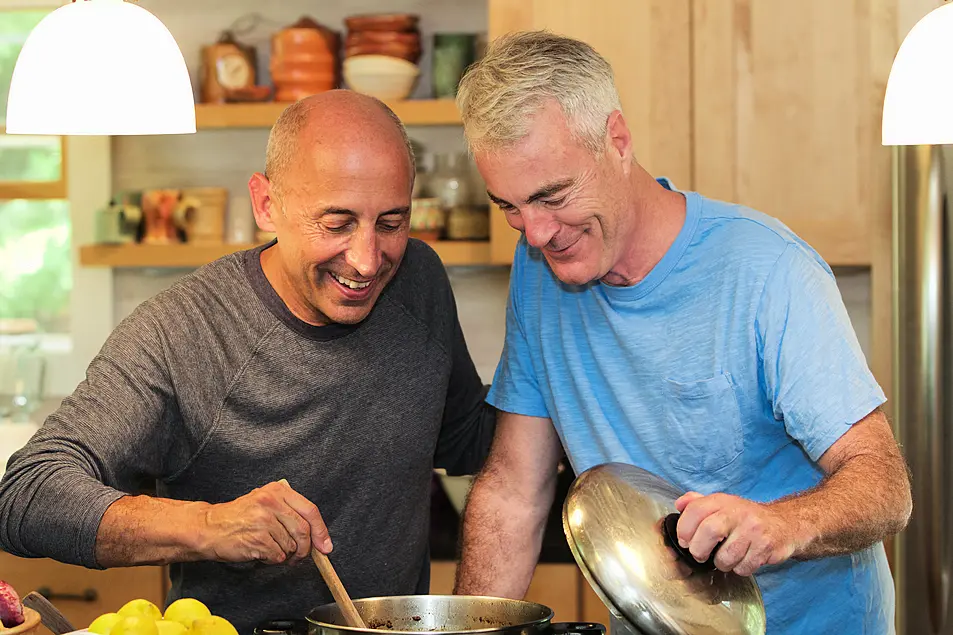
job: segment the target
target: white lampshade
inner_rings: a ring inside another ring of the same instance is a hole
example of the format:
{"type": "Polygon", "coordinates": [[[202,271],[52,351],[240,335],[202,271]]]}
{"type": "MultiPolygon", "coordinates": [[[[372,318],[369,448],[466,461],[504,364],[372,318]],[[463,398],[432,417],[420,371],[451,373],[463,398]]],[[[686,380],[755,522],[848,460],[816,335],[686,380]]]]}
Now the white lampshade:
{"type": "Polygon", "coordinates": [[[953,3],[938,7],[921,19],[907,35],[896,56],[888,79],[883,112],[882,145],[930,145],[953,144],[953,3]]]}
{"type": "Polygon", "coordinates": [[[119,0],[79,0],[58,8],[43,19],[29,35],[18,58],[12,77],[7,108],[6,132],[11,134],[66,135],[148,135],[192,133],[196,131],[194,100],[190,78],[183,56],[170,32],[153,14],[135,4],[119,0]]]}

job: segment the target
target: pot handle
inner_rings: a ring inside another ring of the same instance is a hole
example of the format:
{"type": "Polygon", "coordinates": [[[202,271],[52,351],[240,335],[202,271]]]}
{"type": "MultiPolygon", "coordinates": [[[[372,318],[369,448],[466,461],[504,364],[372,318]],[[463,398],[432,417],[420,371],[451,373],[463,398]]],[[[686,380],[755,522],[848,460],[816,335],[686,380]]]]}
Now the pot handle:
{"type": "Polygon", "coordinates": [[[307,621],[302,619],[274,619],[259,624],[254,630],[254,635],[307,635],[309,631],[309,626],[307,621]]]}
{"type": "Polygon", "coordinates": [[[549,629],[549,635],[605,635],[606,631],[606,627],[598,623],[578,622],[563,622],[561,623],[551,623],[549,629]]]}

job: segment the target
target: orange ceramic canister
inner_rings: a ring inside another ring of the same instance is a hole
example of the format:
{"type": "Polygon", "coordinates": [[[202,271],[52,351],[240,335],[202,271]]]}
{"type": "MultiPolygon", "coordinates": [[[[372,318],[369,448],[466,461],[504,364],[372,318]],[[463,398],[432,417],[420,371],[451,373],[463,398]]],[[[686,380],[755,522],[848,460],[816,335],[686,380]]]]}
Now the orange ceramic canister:
{"type": "Polygon", "coordinates": [[[307,17],[303,17],[292,26],[281,30],[273,35],[270,68],[273,82],[275,86],[275,100],[281,102],[293,102],[307,96],[335,88],[337,81],[337,61],[338,37],[336,33],[307,17]]]}

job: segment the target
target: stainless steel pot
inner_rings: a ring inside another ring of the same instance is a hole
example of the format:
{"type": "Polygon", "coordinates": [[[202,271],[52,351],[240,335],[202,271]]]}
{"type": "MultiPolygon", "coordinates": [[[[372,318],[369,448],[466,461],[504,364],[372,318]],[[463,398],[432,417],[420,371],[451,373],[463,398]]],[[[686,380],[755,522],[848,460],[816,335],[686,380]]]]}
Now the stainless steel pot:
{"type": "Polygon", "coordinates": [[[587,623],[551,623],[555,613],[549,607],[526,601],[489,597],[423,595],[413,595],[360,599],[354,603],[368,629],[346,627],[343,615],[336,604],[328,604],[315,609],[303,620],[284,620],[263,624],[256,629],[256,635],[353,635],[357,633],[380,635],[430,632],[445,635],[605,635],[605,627],[599,624],[587,623]]]}

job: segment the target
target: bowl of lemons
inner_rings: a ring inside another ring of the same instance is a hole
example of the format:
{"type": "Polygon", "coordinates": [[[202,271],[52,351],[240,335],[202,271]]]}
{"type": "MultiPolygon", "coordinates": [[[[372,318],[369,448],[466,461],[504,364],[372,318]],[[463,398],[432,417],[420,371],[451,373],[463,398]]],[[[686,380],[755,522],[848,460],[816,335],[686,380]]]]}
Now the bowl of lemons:
{"type": "Polygon", "coordinates": [[[85,630],[96,635],[239,635],[234,626],[224,618],[214,615],[201,601],[190,598],[182,598],[175,601],[167,607],[164,614],[156,605],[146,599],[135,599],[125,604],[117,611],[98,616],[85,630]]]}

